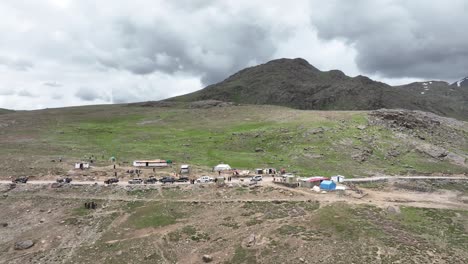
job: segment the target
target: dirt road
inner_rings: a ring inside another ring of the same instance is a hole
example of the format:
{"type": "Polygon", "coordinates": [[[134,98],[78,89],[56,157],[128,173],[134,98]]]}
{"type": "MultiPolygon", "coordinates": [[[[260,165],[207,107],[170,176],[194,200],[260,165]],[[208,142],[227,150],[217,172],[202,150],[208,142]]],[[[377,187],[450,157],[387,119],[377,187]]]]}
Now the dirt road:
{"type": "MultiPolygon", "coordinates": [[[[457,180],[468,181],[468,176],[458,175],[453,176],[381,176],[373,177],[359,178],[345,179],[343,183],[375,182],[377,181],[400,180],[457,180]]],[[[68,184],[76,185],[106,185],[101,181],[73,181],[68,184]]],[[[48,180],[29,180],[26,184],[51,184],[56,183],[56,181],[48,180]]],[[[249,178],[233,178],[232,183],[249,182],[249,178]]],[[[125,181],[121,181],[113,184],[121,186],[134,185],[136,184],[130,184],[125,181]]],[[[265,176],[261,182],[273,182],[273,177],[265,176]]],[[[170,185],[169,183],[165,184],[158,182],[154,184],[143,184],[147,186],[170,185]]],[[[188,185],[191,183],[185,182],[175,182],[174,185],[188,185]]],[[[12,182],[5,180],[0,180],[0,184],[9,184],[12,182]]],[[[141,183],[136,185],[142,185],[141,183]]]]}

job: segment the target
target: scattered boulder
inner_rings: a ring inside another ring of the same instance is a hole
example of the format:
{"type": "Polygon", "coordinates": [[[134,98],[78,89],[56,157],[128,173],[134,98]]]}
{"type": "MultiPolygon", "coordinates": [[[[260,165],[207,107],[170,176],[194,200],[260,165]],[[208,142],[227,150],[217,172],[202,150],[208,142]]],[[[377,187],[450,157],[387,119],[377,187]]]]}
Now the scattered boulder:
{"type": "Polygon", "coordinates": [[[401,152],[399,150],[395,149],[392,149],[388,151],[386,156],[389,157],[395,158],[401,155],[401,152]]]}
{"type": "Polygon", "coordinates": [[[321,191],[319,186],[313,186],[312,190],[317,193],[321,193],[319,192],[321,191]]]}
{"type": "Polygon", "coordinates": [[[257,147],[256,149],[255,147],[255,152],[264,152],[264,149],[257,147]]]}
{"type": "Polygon", "coordinates": [[[366,129],[368,127],[364,125],[359,125],[358,124],[357,129],[362,130],[366,129]]]}
{"type": "Polygon", "coordinates": [[[209,263],[209,262],[213,261],[213,257],[210,255],[203,255],[202,259],[205,263],[209,263]]]}
{"type": "Polygon", "coordinates": [[[359,152],[353,154],[352,157],[355,160],[360,162],[364,162],[368,160],[369,157],[373,154],[373,150],[368,148],[366,148],[358,150],[359,152]]]}
{"type": "Polygon", "coordinates": [[[416,146],[416,150],[429,156],[436,159],[442,159],[446,157],[449,153],[448,151],[443,148],[439,147],[429,144],[419,144],[416,146]]]}
{"type": "Polygon", "coordinates": [[[0,223],[0,226],[3,227],[7,227],[8,225],[8,223],[4,222],[2,223],[0,223]]]}
{"type": "Polygon", "coordinates": [[[250,247],[254,246],[256,241],[256,237],[255,234],[250,234],[246,241],[245,245],[246,247],[250,247]]]}
{"type": "Polygon", "coordinates": [[[34,247],[34,242],[31,240],[26,240],[24,241],[20,241],[15,243],[14,249],[17,250],[24,250],[32,247],[33,245],[34,247]]]}
{"type": "Polygon", "coordinates": [[[387,208],[387,212],[391,214],[400,214],[400,210],[399,207],[388,206],[387,208]]]}

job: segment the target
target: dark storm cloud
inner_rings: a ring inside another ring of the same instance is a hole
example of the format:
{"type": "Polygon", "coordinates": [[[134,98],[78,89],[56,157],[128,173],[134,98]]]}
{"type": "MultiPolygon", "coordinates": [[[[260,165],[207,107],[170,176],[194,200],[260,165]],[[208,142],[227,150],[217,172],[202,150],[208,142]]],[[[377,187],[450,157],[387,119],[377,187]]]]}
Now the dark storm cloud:
{"type": "Polygon", "coordinates": [[[398,0],[376,1],[371,0],[343,1],[327,1],[326,5],[318,4],[322,7],[312,15],[312,24],[318,31],[319,37],[326,39],[340,39],[355,47],[357,51],[356,64],[363,72],[369,74],[376,74],[386,77],[408,77],[449,79],[456,79],[468,75],[468,36],[466,32],[468,25],[468,2],[460,0],[444,1],[408,1],[398,0]]]}
{"type": "Polygon", "coordinates": [[[80,87],[76,93],[75,92],[75,96],[79,98],[84,101],[91,101],[102,100],[106,100],[106,97],[104,96],[96,89],[91,88],[87,87],[80,87]]]}
{"type": "Polygon", "coordinates": [[[268,28],[260,26],[241,17],[233,17],[227,22],[221,23],[215,20],[203,25],[203,29],[192,29],[201,31],[196,34],[187,33],[191,30],[188,21],[180,24],[178,28],[174,28],[172,21],[158,20],[148,24],[139,24],[127,19],[120,19],[114,23],[114,28],[118,41],[115,53],[107,53],[98,57],[98,61],[107,67],[127,70],[135,74],[150,74],[156,71],[172,74],[180,71],[193,74],[200,75],[202,81],[205,85],[220,81],[236,71],[250,64],[263,62],[271,58],[275,51],[275,45],[268,28]]]}

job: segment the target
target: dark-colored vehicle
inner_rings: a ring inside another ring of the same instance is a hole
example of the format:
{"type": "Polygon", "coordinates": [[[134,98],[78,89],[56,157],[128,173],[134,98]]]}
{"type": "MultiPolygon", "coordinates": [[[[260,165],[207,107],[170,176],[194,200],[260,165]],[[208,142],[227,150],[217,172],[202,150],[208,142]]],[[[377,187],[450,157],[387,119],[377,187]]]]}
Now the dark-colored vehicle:
{"type": "Polygon", "coordinates": [[[105,184],[110,184],[119,182],[120,181],[116,178],[110,178],[104,181],[105,184]]]}
{"type": "Polygon", "coordinates": [[[22,176],[23,177],[19,177],[11,181],[14,183],[27,183],[28,179],[28,177],[22,176]]]}
{"type": "Polygon", "coordinates": [[[144,180],[144,183],[147,184],[155,184],[158,180],[158,179],[154,177],[150,177],[150,178],[144,180]]]}
{"type": "Polygon", "coordinates": [[[164,177],[159,181],[162,183],[173,183],[175,182],[175,178],[173,177],[164,177]]]}
{"type": "Polygon", "coordinates": [[[176,182],[188,182],[189,180],[189,178],[187,177],[178,177],[180,178],[176,179],[176,182]]]}
{"type": "Polygon", "coordinates": [[[65,178],[60,178],[55,181],[58,183],[70,183],[72,180],[72,178],[67,177],[65,178]]]}

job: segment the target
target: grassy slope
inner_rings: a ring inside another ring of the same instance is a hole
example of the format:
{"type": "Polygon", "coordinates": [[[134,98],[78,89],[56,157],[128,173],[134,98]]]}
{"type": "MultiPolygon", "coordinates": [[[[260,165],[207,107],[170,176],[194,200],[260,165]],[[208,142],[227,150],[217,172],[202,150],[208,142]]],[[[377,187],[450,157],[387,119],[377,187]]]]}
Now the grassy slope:
{"type": "Polygon", "coordinates": [[[363,112],[335,112],[303,111],[271,106],[240,106],[224,108],[199,109],[177,108],[154,108],[131,106],[114,105],[71,108],[53,109],[12,114],[2,120],[7,123],[13,119],[16,121],[1,131],[0,150],[0,158],[9,175],[30,173],[29,167],[34,168],[36,172],[49,173],[55,165],[49,160],[63,155],[67,161],[78,160],[85,156],[94,155],[100,159],[101,164],[111,156],[116,156],[120,162],[148,158],[159,158],[170,159],[180,163],[189,163],[208,168],[222,162],[229,163],[232,167],[252,169],[258,167],[284,167],[290,171],[296,171],[304,175],[324,175],[343,174],[348,176],[373,174],[378,172],[391,174],[444,172],[453,173],[466,172],[466,169],[444,162],[429,161],[424,155],[413,151],[390,131],[380,127],[370,126],[363,130],[358,130],[357,125],[367,125],[367,114],[363,112]],[[357,161],[351,157],[371,148],[372,153],[365,162],[357,161]],[[386,158],[386,153],[392,149],[397,149],[403,154],[396,158],[386,158]],[[33,161],[29,166],[25,166],[20,161],[29,159],[33,161]],[[261,148],[265,152],[255,152],[255,148],[261,148]]]}
{"type": "Polygon", "coordinates": [[[5,114],[14,112],[15,111],[11,110],[0,108],[0,114],[5,114]]]}

